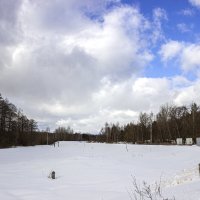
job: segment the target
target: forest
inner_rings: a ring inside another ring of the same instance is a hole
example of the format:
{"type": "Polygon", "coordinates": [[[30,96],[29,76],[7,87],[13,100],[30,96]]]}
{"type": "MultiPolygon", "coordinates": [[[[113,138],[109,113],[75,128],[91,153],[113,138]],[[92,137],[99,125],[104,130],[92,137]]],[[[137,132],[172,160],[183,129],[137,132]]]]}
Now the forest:
{"type": "Polygon", "coordinates": [[[113,143],[124,142],[142,144],[175,144],[176,138],[183,138],[184,141],[187,137],[191,138],[195,141],[196,137],[200,137],[200,108],[195,102],[188,106],[178,106],[171,104],[166,104],[161,106],[157,114],[141,112],[137,122],[131,122],[121,127],[119,123],[115,124],[111,124],[105,123],[105,126],[100,130],[99,134],[96,135],[88,133],[76,133],[69,127],[58,127],[52,134],[48,130],[44,131],[39,131],[37,122],[33,119],[30,119],[19,109],[7,99],[4,99],[0,94],[0,147],[2,148],[16,146],[23,146],[38,145],[53,144],[57,141],[78,141],[101,142],[113,143]]]}
{"type": "Polygon", "coordinates": [[[19,146],[27,146],[40,145],[53,144],[57,141],[71,141],[88,140],[89,137],[79,133],[74,133],[71,128],[59,127],[52,133],[49,132],[48,128],[44,131],[40,131],[37,123],[34,119],[30,119],[23,113],[21,109],[19,109],[7,99],[4,99],[0,93],[0,148],[12,147],[19,146]]]}
{"type": "Polygon", "coordinates": [[[192,138],[195,143],[196,138],[200,136],[200,111],[199,106],[195,103],[191,103],[191,106],[178,106],[171,104],[166,104],[161,106],[158,113],[155,116],[152,112],[150,113],[140,113],[137,123],[132,122],[124,126],[119,126],[119,124],[110,124],[106,123],[104,128],[102,128],[100,136],[102,141],[111,142],[117,142],[121,141],[133,143],[148,143],[161,144],[165,143],[174,144],[177,137],[178,138],[183,138],[184,141],[187,138],[192,138]]]}

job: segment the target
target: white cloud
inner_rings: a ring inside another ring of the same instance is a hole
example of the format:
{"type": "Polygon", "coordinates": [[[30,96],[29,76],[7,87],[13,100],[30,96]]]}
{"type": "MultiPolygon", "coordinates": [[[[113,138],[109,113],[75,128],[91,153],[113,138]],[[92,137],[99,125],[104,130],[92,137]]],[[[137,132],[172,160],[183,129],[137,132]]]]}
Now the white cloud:
{"type": "Polygon", "coordinates": [[[79,119],[70,117],[63,119],[57,121],[57,125],[68,125],[72,126],[77,130],[81,129],[86,132],[89,130],[93,132],[97,133],[100,129],[106,122],[111,123],[116,123],[118,122],[122,125],[128,123],[132,121],[137,121],[140,112],[150,112],[152,111],[157,112],[160,105],[168,101],[172,101],[173,97],[174,91],[170,91],[171,80],[164,78],[131,78],[125,81],[119,82],[114,84],[108,80],[104,80],[102,83],[102,86],[100,90],[93,94],[91,105],[92,109],[94,112],[79,119]]]}
{"type": "Polygon", "coordinates": [[[181,14],[185,16],[193,16],[195,14],[194,10],[187,8],[182,10],[181,9],[180,14],[181,14]]]}
{"type": "Polygon", "coordinates": [[[174,41],[172,40],[167,43],[161,46],[161,48],[159,52],[159,53],[161,56],[163,61],[167,61],[173,58],[177,57],[182,50],[183,46],[183,44],[177,41],[174,41]]]}
{"type": "Polygon", "coordinates": [[[178,75],[176,77],[175,75],[172,79],[172,88],[185,88],[191,86],[193,83],[190,81],[185,77],[178,75]]]}
{"type": "Polygon", "coordinates": [[[168,20],[167,13],[164,9],[160,8],[155,8],[153,11],[153,22],[152,22],[153,24],[151,28],[153,29],[153,31],[151,39],[152,39],[153,43],[156,43],[157,41],[165,39],[164,32],[163,34],[162,27],[162,22],[163,20],[166,21],[168,20]]]}
{"type": "Polygon", "coordinates": [[[200,8],[200,0],[189,0],[189,1],[192,5],[197,7],[200,8]]]}
{"type": "Polygon", "coordinates": [[[181,23],[177,24],[178,31],[179,29],[182,33],[186,33],[191,31],[192,29],[192,27],[187,25],[188,24],[182,23],[181,23]]]}
{"type": "MultiPolygon", "coordinates": [[[[13,23],[18,25],[16,29],[22,31],[19,35],[15,34],[16,39],[11,42],[9,46],[2,44],[0,51],[2,50],[1,62],[4,67],[1,69],[0,82],[2,94],[7,97],[30,116],[43,124],[54,127],[61,120],[68,120],[75,121],[77,129],[79,124],[85,131],[95,125],[92,121],[93,116],[101,125],[108,119],[117,119],[121,121],[129,119],[137,112],[133,110],[123,103],[121,108],[121,101],[114,102],[111,96],[108,98],[103,98],[101,103],[99,97],[95,99],[102,91],[107,93],[105,81],[109,81],[114,94],[121,100],[124,93],[116,93],[114,87],[117,87],[117,81],[121,83],[118,87],[124,87],[126,91],[126,80],[133,76],[137,76],[153,58],[152,54],[148,49],[149,45],[149,31],[151,31],[151,24],[139,11],[135,6],[123,6],[119,4],[111,9],[105,11],[104,7],[107,1],[99,1],[98,7],[94,6],[91,0],[86,3],[78,0],[74,1],[65,1],[61,0],[49,2],[43,1],[23,1],[18,5],[13,23]],[[102,20],[92,18],[86,13],[89,8],[97,11],[102,20]],[[89,121],[92,125],[85,125],[89,121]]],[[[8,14],[12,7],[7,6],[8,14]]],[[[133,105],[127,98],[128,105],[133,105]]],[[[8,19],[8,24],[11,23],[8,19]]]]}
{"type": "Polygon", "coordinates": [[[78,131],[81,126],[82,130],[86,131],[90,130],[94,132],[98,132],[105,122],[111,123],[115,123],[120,122],[121,125],[128,123],[132,121],[137,122],[138,118],[140,112],[152,112],[157,113],[160,106],[166,103],[173,103],[177,105],[187,105],[194,101],[200,104],[199,97],[199,85],[200,85],[198,81],[191,82],[186,78],[182,76],[176,76],[172,78],[132,78],[124,82],[113,84],[107,80],[102,83],[101,90],[94,94],[92,100],[96,107],[96,112],[90,115],[87,115],[80,120],[75,118],[74,119],[70,118],[59,120],[57,124],[66,126],[70,125],[77,128],[78,131]]]}
{"type": "Polygon", "coordinates": [[[134,120],[138,117],[138,113],[131,110],[115,110],[103,109],[93,115],[80,119],[73,119],[71,118],[58,120],[56,124],[59,126],[66,126],[66,127],[70,125],[72,127],[77,131],[79,132],[83,131],[86,132],[99,133],[99,132],[106,122],[111,123],[119,123],[122,125],[126,123],[128,123],[134,120]]]}
{"type": "MultiPolygon", "coordinates": [[[[151,46],[164,39],[162,28],[162,20],[167,20],[167,15],[165,10],[158,8],[154,10],[152,19],[146,19],[140,12],[137,7],[119,4],[105,11],[105,5],[109,2],[99,0],[94,2],[90,0],[84,1],[77,0],[37,1],[24,0],[16,8],[15,16],[10,22],[8,18],[2,19],[7,25],[14,23],[14,36],[3,34],[8,38],[1,37],[2,41],[0,45],[1,63],[0,83],[2,95],[7,97],[30,116],[38,120],[40,124],[54,128],[58,125],[70,125],[76,130],[97,132],[106,121],[125,123],[136,120],[140,111],[147,112],[156,111],[161,104],[172,101],[174,98],[181,99],[182,85],[187,88],[190,83],[183,76],[175,79],[161,78],[139,78],[143,70],[147,67],[154,57],[151,51],[151,46]],[[98,13],[97,17],[90,17],[94,13],[98,13]]],[[[188,51],[183,51],[182,46],[190,48],[194,53],[198,51],[198,47],[171,41],[161,48],[160,54],[165,62],[178,56],[180,62],[189,55],[188,51]]],[[[196,57],[187,62],[191,66],[196,65],[198,61],[196,57]]],[[[7,6],[7,13],[11,12],[13,6],[7,6]]]]}
{"type": "Polygon", "coordinates": [[[168,19],[167,14],[165,10],[161,8],[156,8],[153,10],[154,18],[158,20],[160,19],[164,19],[167,20],[168,19]]]}
{"type": "Polygon", "coordinates": [[[159,52],[161,56],[163,61],[169,61],[173,59],[176,59],[178,62],[178,66],[179,64],[184,73],[192,72],[197,75],[200,69],[200,45],[198,44],[187,43],[176,41],[169,41],[169,42],[163,45],[162,46],[160,52],[159,52]]]}
{"type": "Polygon", "coordinates": [[[110,109],[115,110],[126,110],[130,109],[137,112],[144,111],[149,111],[157,109],[157,105],[161,102],[165,101],[167,93],[169,90],[170,85],[167,79],[163,78],[132,78],[127,80],[120,83],[111,84],[110,82],[105,82],[100,91],[94,94],[93,98],[96,103],[101,107],[110,109]]]}
{"type": "Polygon", "coordinates": [[[175,97],[174,102],[178,105],[188,105],[192,103],[193,102],[195,102],[199,104],[200,103],[199,98],[200,100],[200,92],[199,94],[200,88],[200,83],[198,79],[197,81],[193,82],[190,86],[186,87],[185,87],[181,89],[180,90],[176,96],[176,99],[175,97]]]}
{"type": "Polygon", "coordinates": [[[196,44],[190,44],[186,45],[182,52],[181,57],[181,62],[180,60],[183,70],[188,71],[199,70],[200,68],[200,45],[196,44]]]}

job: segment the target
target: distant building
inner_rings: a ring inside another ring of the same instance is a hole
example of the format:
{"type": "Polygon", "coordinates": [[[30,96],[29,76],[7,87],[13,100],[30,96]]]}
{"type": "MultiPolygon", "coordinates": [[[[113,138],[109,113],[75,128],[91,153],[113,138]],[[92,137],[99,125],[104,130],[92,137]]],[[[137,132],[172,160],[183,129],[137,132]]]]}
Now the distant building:
{"type": "Polygon", "coordinates": [[[196,145],[199,146],[200,146],[200,137],[198,138],[196,138],[196,145]]]}
{"type": "Polygon", "coordinates": [[[183,139],[181,138],[177,138],[176,141],[177,145],[182,145],[183,143],[183,139]]]}
{"type": "Polygon", "coordinates": [[[186,143],[184,144],[188,145],[192,145],[193,143],[193,139],[191,138],[186,138],[186,143]]]}

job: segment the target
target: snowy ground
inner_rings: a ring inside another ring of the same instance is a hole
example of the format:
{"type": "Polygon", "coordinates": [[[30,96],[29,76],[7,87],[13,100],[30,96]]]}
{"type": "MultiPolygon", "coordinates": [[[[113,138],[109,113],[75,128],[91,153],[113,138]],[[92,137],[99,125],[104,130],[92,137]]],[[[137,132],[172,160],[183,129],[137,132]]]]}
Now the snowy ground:
{"type": "Polygon", "coordinates": [[[161,180],[164,194],[169,197],[175,196],[176,200],[200,200],[200,180],[197,167],[200,162],[200,147],[194,146],[155,146],[115,144],[103,144],[79,142],[60,142],[60,147],[46,146],[26,147],[22,147],[7,149],[0,149],[0,200],[66,200],[130,200],[129,193],[133,191],[132,184],[132,175],[139,181],[145,181],[153,186],[155,182],[161,180]],[[57,179],[53,180],[48,178],[49,173],[55,169],[57,179]]]}

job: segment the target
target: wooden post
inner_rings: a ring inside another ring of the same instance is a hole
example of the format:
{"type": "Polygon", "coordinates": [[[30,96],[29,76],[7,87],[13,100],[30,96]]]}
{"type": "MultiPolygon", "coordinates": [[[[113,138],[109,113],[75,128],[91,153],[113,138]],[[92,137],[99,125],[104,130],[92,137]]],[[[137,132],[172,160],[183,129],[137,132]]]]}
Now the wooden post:
{"type": "Polygon", "coordinates": [[[151,122],[150,133],[150,142],[152,145],[153,140],[152,133],[152,124],[151,122]]]}
{"type": "Polygon", "coordinates": [[[55,179],[55,171],[52,171],[51,176],[52,179],[55,179]]]}
{"type": "Polygon", "coordinates": [[[198,166],[199,166],[199,177],[200,175],[200,162],[198,166]]]}

